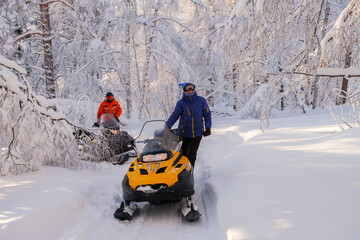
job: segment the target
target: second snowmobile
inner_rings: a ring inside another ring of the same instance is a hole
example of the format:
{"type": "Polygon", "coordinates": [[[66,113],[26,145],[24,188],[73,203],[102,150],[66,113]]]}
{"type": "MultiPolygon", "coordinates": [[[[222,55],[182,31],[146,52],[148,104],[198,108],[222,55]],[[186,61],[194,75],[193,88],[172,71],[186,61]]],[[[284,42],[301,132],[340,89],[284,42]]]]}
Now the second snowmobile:
{"type": "Polygon", "coordinates": [[[134,139],[125,131],[120,128],[120,124],[113,114],[108,113],[101,115],[100,121],[100,125],[104,128],[101,131],[107,142],[107,145],[112,152],[113,157],[115,161],[114,165],[115,164],[123,164],[128,160],[130,156],[129,151],[134,150],[134,139]]]}
{"type": "Polygon", "coordinates": [[[136,160],[132,162],[128,169],[127,173],[124,177],[122,182],[123,194],[123,201],[118,209],[114,212],[114,217],[123,220],[131,220],[137,209],[137,205],[133,202],[142,202],[159,203],[173,201],[182,201],[181,210],[183,217],[188,221],[195,221],[199,219],[201,215],[196,205],[192,202],[191,197],[194,193],[194,179],[192,166],[187,157],[182,155],[181,150],[182,138],[165,126],[165,122],[161,120],[153,120],[145,123],[139,135],[135,139],[135,148],[138,154],[136,160]]]}
{"type": "Polygon", "coordinates": [[[84,160],[112,162],[114,164],[122,164],[126,162],[130,157],[136,156],[134,146],[134,139],[127,132],[122,130],[118,121],[113,114],[107,113],[101,115],[99,125],[96,126],[99,128],[93,128],[88,130],[82,129],[77,130],[74,134],[77,140],[78,147],[82,154],[82,157],[84,160]]]}

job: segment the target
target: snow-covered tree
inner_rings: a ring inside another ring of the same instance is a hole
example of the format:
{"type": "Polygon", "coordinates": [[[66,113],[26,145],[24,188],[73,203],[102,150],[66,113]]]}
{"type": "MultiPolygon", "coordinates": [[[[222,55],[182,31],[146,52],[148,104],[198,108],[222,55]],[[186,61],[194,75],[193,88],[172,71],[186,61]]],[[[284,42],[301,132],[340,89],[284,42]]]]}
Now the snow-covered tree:
{"type": "MultiPolygon", "coordinates": [[[[359,1],[351,1],[347,7],[342,11],[335,23],[326,35],[321,41],[322,53],[322,66],[325,67],[340,68],[359,67],[358,61],[359,49],[359,42],[360,26],[359,22],[360,18],[360,5],[359,1]]],[[[334,88],[340,89],[337,102],[342,104],[346,102],[346,97],[349,92],[351,94],[358,89],[359,82],[355,79],[349,80],[346,76],[341,79],[341,84],[336,83],[338,80],[332,80],[334,88]]]]}
{"type": "Polygon", "coordinates": [[[15,174],[37,170],[44,165],[71,167],[77,166],[78,162],[74,156],[74,138],[68,121],[64,115],[54,112],[49,101],[42,97],[36,96],[33,92],[28,82],[25,78],[26,71],[14,62],[7,59],[0,55],[0,126],[2,130],[0,133],[0,175],[15,174]]]}
{"type": "MultiPolygon", "coordinates": [[[[270,116],[272,108],[300,109],[304,112],[311,108],[324,107],[331,101],[344,102],[346,89],[348,95],[356,89],[356,80],[332,78],[315,75],[318,68],[356,66],[357,47],[357,12],[359,8],[357,1],[323,0],[319,1],[301,0],[276,1],[260,0],[221,1],[163,0],[152,1],[130,0],[103,0],[98,1],[82,0],[78,1],[49,1],[49,12],[57,97],[78,101],[89,101],[99,104],[107,91],[112,91],[122,106],[127,117],[152,118],[164,118],[168,117],[181,93],[178,83],[188,81],[195,83],[198,93],[206,98],[215,112],[223,106],[232,111],[241,111],[244,117],[270,116]],[[338,93],[333,93],[334,88],[340,89],[338,93]],[[342,30],[334,30],[341,24],[342,30]]],[[[0,44],[3,54],[12,59],[17,55],[17,62],[27,70],[27,78],[36,93],[46,97],[43,47],[42,38],[35,34],[22,38],[14,46],[8,43],[20,38],[13,32],[3,30],[4,41],[0,44]]],[[[18,4],[20,14],[14,13],[15,5],[9,4],[0,6],[4,23],[0,29],[13,29],[16,23],[20,28],[17,34],[34,33],[40,29],[39,0],[18,4]]],[[[80,118],[91,118],[93,113],[80,118]]]]}
{"type": "MultiPolygon", "coordinates": [[[[241,105],[233,107],[241,109],[244,116],[260,117],[269,115],[272,107],[300,108],[305,112],[309,107],[324,106],[328,100],[317,96],[330,93],[323,86],[323,81],[317,81],[316,72],[321,64],[322,49],[320,43],[328,29],[328,24],[333,23],[339,15],[340,3],[323,0],[319,1],[300,0],[284,1],[268,1],[264,0],[254,1],[240,0],[234,7],[225,22],[218,24],[216,30],[222,35],[218,50],[221,54],[224,74],[224,80],[229,87],[223,88],[224,94],[228,95],[230,100],[234,95],[237,99],[236,103],[241,105]]],[[[343,6],[347,5],[342,1],[343,6]]]]}

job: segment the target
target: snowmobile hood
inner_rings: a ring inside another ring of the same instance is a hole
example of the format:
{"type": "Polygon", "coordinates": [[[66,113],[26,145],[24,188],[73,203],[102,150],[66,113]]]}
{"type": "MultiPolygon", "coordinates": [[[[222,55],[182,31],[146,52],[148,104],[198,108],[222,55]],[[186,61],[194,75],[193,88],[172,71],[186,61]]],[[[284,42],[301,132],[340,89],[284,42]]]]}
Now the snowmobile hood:
{"type": "Polygon", "coordinates": [[[171,187],[179,181],[179,175],[183,170],[190,172],[191,170],[191,165],[188,159],[180,154],[179,152],[176,152],[171,159],[163,161],[151,162],[141,162],[139,157],[131,164],[129,168],[127,173],[129,180],[129,186],[135,190],[146,191],[150,192],[154,190],[151,186],[156,185],[156,188],[163,187],[171,187]]]}

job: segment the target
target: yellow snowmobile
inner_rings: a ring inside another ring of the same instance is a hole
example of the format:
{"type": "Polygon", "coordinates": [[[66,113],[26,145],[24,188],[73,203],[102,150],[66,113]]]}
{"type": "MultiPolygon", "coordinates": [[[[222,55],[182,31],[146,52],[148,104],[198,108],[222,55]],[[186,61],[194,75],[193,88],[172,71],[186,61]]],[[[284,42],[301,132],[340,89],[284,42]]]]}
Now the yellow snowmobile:
{"type": "Polygon", "coordinates": [[[193,170],[188,158],[182,155],[181,150],[182,138],[176,134],[176,131],[171,131],[162,120],[153,120],[145,123],[139,135],[135,139],[135,148],[138,155],[135,161],[131,163],[127,172],[122,181],[123,195],[123,201],[118,209],[114,212],[114,217],[123,220],[131,220],[138,207],[134,202],[143,202],[158,203],[184,200],[181,207],[181,211],[184,218],[189,221],[195,221],[199,219],[201,215],[196,205],[191,201],[191,197],[194,193],[194,183],[193,170]]]}

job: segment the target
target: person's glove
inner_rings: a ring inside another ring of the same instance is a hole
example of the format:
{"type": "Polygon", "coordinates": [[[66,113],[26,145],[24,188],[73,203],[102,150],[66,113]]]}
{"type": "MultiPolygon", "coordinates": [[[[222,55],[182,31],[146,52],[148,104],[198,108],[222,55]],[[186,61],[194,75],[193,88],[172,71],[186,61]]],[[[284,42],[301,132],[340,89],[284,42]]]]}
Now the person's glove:
{"type": "Polygon", "coordinates": [[[94,127],[99,127],[99,123],[97,122],[95,122],[93,126],[94,127]]]}
{"type": "Polygon", "coordinates": [[[204,133],[203,134],[204,137],[211,135],[211,130],[210,129],[206,129],[204,133]]]}

